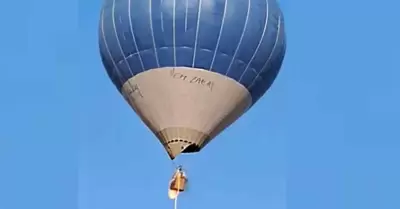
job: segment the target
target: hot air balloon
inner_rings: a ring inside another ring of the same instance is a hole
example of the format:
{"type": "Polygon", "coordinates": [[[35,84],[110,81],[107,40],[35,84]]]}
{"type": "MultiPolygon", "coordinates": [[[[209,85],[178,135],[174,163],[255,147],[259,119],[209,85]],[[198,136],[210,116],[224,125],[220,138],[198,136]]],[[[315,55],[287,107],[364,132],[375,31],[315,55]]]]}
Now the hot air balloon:
{"type": "Polygon", "coordinates": [[[276,0],[105,0],[101,13],[99,28],[99,45],[101,58],[110,79],[136,113],[156,136],[165,148],[170,158],[173,159],[182,153],[192,153],[201,151],[207,144],[248,110],[262,97],[272,84],[280,70],[285,55],[286,45],[283,15],[276,0]]]}

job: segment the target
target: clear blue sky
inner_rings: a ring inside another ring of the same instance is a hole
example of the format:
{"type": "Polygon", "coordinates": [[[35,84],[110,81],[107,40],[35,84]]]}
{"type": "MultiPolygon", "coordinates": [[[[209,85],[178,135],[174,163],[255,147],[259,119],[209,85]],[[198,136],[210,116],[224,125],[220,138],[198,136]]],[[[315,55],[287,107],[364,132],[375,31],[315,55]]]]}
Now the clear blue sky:
{"type": "MultiPolygon", "coordinates": [[[[182,196],[181,208],[200,209],[206,208],[231,209],[396,209],[400,208],[400,94],[400,25],[399,2],[394,0],[370,1],[355,1],[285,0],[283,4],[287,24],[288,50],[282,71],[269,93],[247,114],[213,142],[202,153],[185,160],[191,182],[190,191],[182,196]],[[253,177],[246,183],[241,181],[249,171],[253,177]]],[[[100,1],[23,1],[2,2],[0,44],[0,60],[2,73],[0,80],[0,209],[105,209],[172,208],[172,203],[167,199],[166,188],[173,168],[161,146],[120,97],[106,75],[99,58],[97,43],[97,31],[100,1]]]]}

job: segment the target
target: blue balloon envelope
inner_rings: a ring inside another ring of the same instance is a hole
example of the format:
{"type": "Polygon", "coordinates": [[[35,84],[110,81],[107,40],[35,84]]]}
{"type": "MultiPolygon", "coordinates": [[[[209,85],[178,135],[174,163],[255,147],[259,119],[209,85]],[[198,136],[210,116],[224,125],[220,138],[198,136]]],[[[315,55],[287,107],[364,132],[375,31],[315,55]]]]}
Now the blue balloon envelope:
{"type": "Polygon", "coordinates": [[[148,127],[154,132],[172,159],[181,153],[198,152],[217,135],[236,120],[262,97],[272,84],[280,69],[285,55],[286,45],[283,16],[276,0],[106,0],[101,11],[99,34],[100,53],[104,65],[111,80],[148,127]]]}

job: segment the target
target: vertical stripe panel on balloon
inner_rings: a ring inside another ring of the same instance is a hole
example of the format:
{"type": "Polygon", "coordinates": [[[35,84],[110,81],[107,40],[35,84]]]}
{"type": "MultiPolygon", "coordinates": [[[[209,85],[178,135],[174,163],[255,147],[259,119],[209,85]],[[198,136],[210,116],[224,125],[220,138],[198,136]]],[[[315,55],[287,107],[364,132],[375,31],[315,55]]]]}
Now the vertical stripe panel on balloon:
{"type": "MultiPolygon", "coordinates": [[[[151,13],[152,26],[154,35],[154,39],[156,43],[156,48],[159,50],[168,46],[167,42],[169,40],[164,37],[165,33],[164,22],[165,9],[163,2],[166,0],[152,0],[151,13]]],[[[163,62],[159,51],[158,51],[160,63],[161,67],[163,62]]]]}
{"type": "Polygon", "coordinates": [[[153,22],[156,39],[157,47],[158,52],[160,61],[160,66],[174,66],[174,55],[173,51],[174,43],[174,13],[176,0],[155,0],[152,14],[153,18],[153,22]],[[159,4],[158,9],[156,9],[156,4],[159,4]]]}
{"type": "MultiPolygon", "coordinates": [[[[112,27],[111,21],[108,20],[111,18],[106,18],[111,16],[111,9],[103,9],[100,20],[101,30],[101,38],[103,43],[104,43],[103,47],[102,47],[105,53],[106,58],[107,57],[112,68],[110,68],[112,76],[115,80],[114,79],[114,84],[118,84],[117,88],[120,88],[123,84],[125,82],[123,77],[119,71],[118,66],[117,68],[117,63],[121,57],[121,53],[118,54],[115,46],[110,46],[110,44],[112,44],[116,41],[114,31],[112,27]]],[[[112,7],[112,5],[109,6],[112,7]]]]}
{"type": "Polygon", "coordinates": [[[200,23],[202,10],[202,0],[198,0],[197,11],[195,27],[195,33],[194,40],[193,51],[192,62],[191,67],[195,67],[195,63],[197,51],[198,43],[198,39],[200,23]]]}
{"type": "Polygon", "coordinates": [[[196,34],[196,29],[198,9],[199,0],[179,0],[179,10],[176,11],[177,15],[176,19],[177,21],[177,38],[176,42],[178,47],[176,52],[177,54],[177,66],[184,66],[191,67],[193,58],[194,50],[194,45],[196,34]],[[183,22],[184,31],[181,33],[182,27],[182,20],[183,22]],[[183,8],[180,6],[185,6],[184,11],[180,10],[183,8]]]}
{"type": "Polygon", "coordinates": [[[254,58],[259,52],[260,47],[266,31],[267,26],[268,14],[268,0],[258,1],[252,0],[250,9],[249,18],[247,26],[247,31],[251,31],[245,34],[242,42],[246,44],[240,48],[238,52],[237,59],[242,61],[246,64],[243,69],[240,65],[237,65],[231,69],[233,75],[232,77],[240,83],[245,86],[251,82],[256,76],[256,71],[253,65],[254,58]]]}
{"type": "Polygon", "coordinates": [[[235,1],[227,0],[226,3],[226,12],[224,21],[222,25],[223,29],[220,35],[221,36],[219,44],[217,47],[217,55],[215,58],[213,65],[213,70],[225,76],[236,49],[239,43],[245,21],[247,14],[247,9],[236,9],[237,5],[239,4],[247,8],[248,0],[239,0],[235,1]]]}
{"type": "Polygon", "coordinates": [[[223,17],[224,10],[225,0],[217,1],[203,0],[201,6],[201,13],[198,30],[198,35],[196,53],[196,59],[194,65],[197,68],[205,69],[209,69],[211,65],[212,60],[217,43],[223,17]]]}
{"type": "Polygon", "coordinates": [[[248,88],[253,97],[256,102],[265,92],[272,84],[276,77],[280,69],[284,57],[283,55],[285,52],[284,41],[285,43],[284,37],[283,31],[284,33],[284,27],[283,22],[280,21],[280,16],[278,19],[278,26],[275,40],[272,54],[270,56],[267,62],[264,66],[262,70],[257,77],[248,88]]]}
{"type": "MultiPolygon", "coordinates": [[[[246,10],[246,14],[244,18],[245,20],[244,22],[242,31],[240,35],[239,41],[237,45],[225,75],[235,80],[239,80],[241,73],[245,70],[246,64],[245,62],[238,57],[240,50],[246,50],[247,48],[251,48],[251,46],[246,43],[244,43],[245,37],[248,32],[248,26],[249,20],[251,16],[250,11],[251,13],[251,4],[252,0],[247,0],[247,2],[246,6],[243,6],[243,10],[246,10]]],[[[251,35],[255,35],[253,32],[251,35]]]]}
{"type": "Polygon", "coordinates": [[[131,17],[130,17],[132,24],[132,29],[134,34],[136,38],[136,41],[142,60],[145,70],[146,69],[158,68],[158,59],[156,51],[154,48],[154,34],[152,28],[153,27],[150,15],[151,15],[152,4],[150,3],[153,1],[141,1],[131,0],[130,11],[131,17]]]}
{"type": "MultiPolygon", "coordinates": [[[[125,57],[128,57],[135,53],[137,53],[136,49],[134,46],[133,39],[132,35],[130,31],[129,20],[129,10],[127,9],[129,4],[129,1],[119,1],[118,4],[113,5],[114,13],[113,17],[114,19],[115,25],[115,29],[117,32],[118,39],[120,40],[121,47],[125,57]]],[[[135,70],[135,74],[142,71],[140,70],[135,70]]]]}
{"type": "Polygon", "coordinates": [[[114,85],[118,88],[119,88],[124,84],[119,80],[118,75],[113,65],[112,57],[109,55],[105,46],[105,41],[102,35],[102,22],[100,19],[99,35],[100,33],[99,40],[99,48],[101,52],[100,55],[107,73],[114,85]]]}
{"type": "Polygon", "coordinates": [[[123,60],[123,56],[120,51],[118,47],[118,45],[115,32],[113,25],[113,16],[112,9],[105,9],[107,10],[103,10],[102,17],[102,23],[104,34],[104,39],[107,45],[109,53],[110,53],[114,63],[116,64],[120,61],[123,60]]]}
{"type": "Polygon", "coordinates": [[[118,60],[117,65],[117,69],[118,69],[123,80],[124,81],[135,75],[135,74],[132,70],[127,60],[127,56],[130,54],[124,52],[124,48],[123,46],[125,42],[125,40],[123,26],[121,26],[122,20],[121,12],[118,11],[118,6],[114,0],[113,2],[111,15],[112,14],[111,20],[115,38],[116,42],[116,47],[119,52],[121,56],[121,60],[118,60]],[[116,27],[120,26],[120,28],[116,27]]]}
{"type": "Polygon", "coordinates": [[[185,22],[186,12],[187,0],[174,0],[175,2],[175,11],[173,11],[174,15],[174,35],[173,33],[174,39],[173,47],[174,61],[174,66],[189,66],[190,64],[190,56],[186,56],[191,54],[191,49],[185,48],[185,42],[184,40],[187,35],[186,31],[185,30],[185,22]]]}
{"type": "MultiPolygon", "coordinates": [[[[280,10],[276,7],[276,3],[273,1],[268,0],[268,16],[266,32],[263,38],[263,40],[261,40],[261,44],[253,60],[252,65],[258,74],[259,73],[265,64],[267,60],[271,53],[275,43],[277,32],[277,30],[278,18],[280,14],[278,11],[280,10]]],[[[247,87],[252,84],[251,83],[247,85],[245,86],[247,87]]]]}

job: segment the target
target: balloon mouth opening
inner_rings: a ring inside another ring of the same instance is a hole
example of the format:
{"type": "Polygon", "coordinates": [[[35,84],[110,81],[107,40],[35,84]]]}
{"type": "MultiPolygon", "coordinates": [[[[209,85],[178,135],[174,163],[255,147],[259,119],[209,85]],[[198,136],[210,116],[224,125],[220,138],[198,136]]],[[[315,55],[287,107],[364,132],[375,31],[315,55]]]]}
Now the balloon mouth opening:
{"type": "Polygon", "coordinates": [[[198,152],[201,150],[201,147],[195,144],[191,144],[187,146],[182,146],[180,152],[175,154],[174,154],[170,151],[172,150],[168,151],[169,157],[170,155],[171,160],[174,160],[178,155],[183,154],[197,153],[198,152]]]}
{"type": "Polygon", "coordinates": [[[191,144],[185,148],[182,148],[182,153],[192,153],[199,152],[201,148],[199,148],[201,147],[195,144],[191,144]]]}

